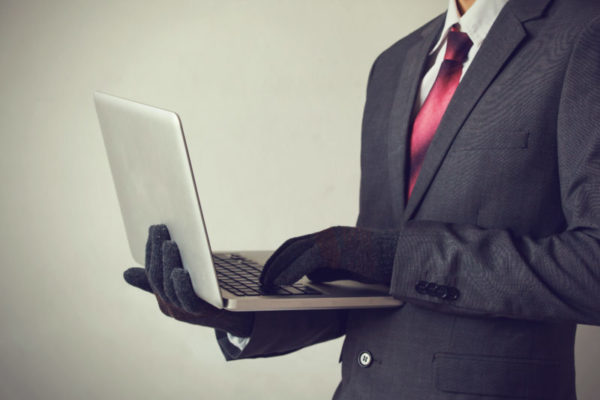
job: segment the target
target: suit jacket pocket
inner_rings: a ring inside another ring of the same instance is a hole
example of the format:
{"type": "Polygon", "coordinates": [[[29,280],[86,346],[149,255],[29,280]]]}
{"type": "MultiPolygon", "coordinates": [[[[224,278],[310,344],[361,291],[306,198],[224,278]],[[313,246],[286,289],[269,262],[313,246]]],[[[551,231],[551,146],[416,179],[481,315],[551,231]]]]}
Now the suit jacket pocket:
{"type": "Polygon", "coordinates": [[[493,130],[487,132],[460,132],[452,147],[454,151],[492,150],[511,149],[526,149],[528,146],[529,136],[529,132],[523,131],[501,132],[493,130]]]}
{"type": "Polygon", "coordinates": [[[560,372],[559,363],[551,361],[466,355],[443,353],[439,353],[434,356],[433,364],[434,374],[434,381],[437,389],[445,392],[503,397],[542,400],[555,398],[558,392],[560,379],[560,372]]]}

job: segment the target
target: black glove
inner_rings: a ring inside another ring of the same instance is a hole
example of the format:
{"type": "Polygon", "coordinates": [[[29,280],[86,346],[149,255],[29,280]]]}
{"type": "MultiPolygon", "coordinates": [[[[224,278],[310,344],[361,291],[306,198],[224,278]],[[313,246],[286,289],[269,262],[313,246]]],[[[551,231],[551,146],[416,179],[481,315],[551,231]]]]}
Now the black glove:
{"type": "Polygon", "coordinates": [[[166,315],[181,321],[215,328],[226,331],[239,337],[250,337],[255,313],[250,312],[236,313],[216,308],[196,296],[193,290],[191,280],[187,271],[183,269],[179,251],[175,242],[170,240],[169,232],[165,225],[154,225],[150,227],[146,248],[145,268],[130,268],[124,272],[124,278],[130,284],[151,293],[155,294],[161,311],[166,315]]]}
{"type": "Polygon", "coordinates": [[[269,259],[265,265],[260,279],[263,286],[268,287],[292,284],[306,275],[313,281],[322,282],[344,279],[350,279],[366,283],[390,284],[396,247],[398,239],[398,233],[393,231],[382,231],[348,227],[333,227],[320,232],[291,239],[285,242],[269,259]]]}

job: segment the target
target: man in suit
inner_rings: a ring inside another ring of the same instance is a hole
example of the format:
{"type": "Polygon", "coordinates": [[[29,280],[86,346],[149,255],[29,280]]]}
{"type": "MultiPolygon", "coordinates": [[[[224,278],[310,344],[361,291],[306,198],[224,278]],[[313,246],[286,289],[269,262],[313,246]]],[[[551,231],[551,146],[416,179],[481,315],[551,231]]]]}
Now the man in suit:
{"type": "Polygon", "coordinates": [[[390,284],[390,294],[407,302],[402,308],[382,310],[279,312],[235,315],[213,310],[195,296],[165,231],[155,227],[149,238],[149,272],[129,270],[125,279],[157,294],[162,311],[179,319],[215,327],[220,344],[227,359],[262,357],[283,354],[346,334],[341,356],[342,378],[334,399],[575,399],[574,342],[577,323],[600,324],[600,123],[600,4],[592,0],[451,0],[448,11],[390,47],[377,58],[369,78],[362,133],[360,212],[356,229],[337,227],[286,242],[269,261],[262,278],[265,285],[290,283],[306,274],[318,281],[343,277],[390,284]]]}

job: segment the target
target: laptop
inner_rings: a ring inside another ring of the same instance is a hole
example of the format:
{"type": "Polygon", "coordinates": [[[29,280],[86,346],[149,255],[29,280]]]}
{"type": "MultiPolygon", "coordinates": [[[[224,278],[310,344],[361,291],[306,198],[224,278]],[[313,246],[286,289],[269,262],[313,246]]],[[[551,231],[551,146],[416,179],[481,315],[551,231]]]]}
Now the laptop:
{"type": "Polygon", "coordinates": [[[389,295],[389,289],[383,285],[369,285],[351,281],[340,281],[316,284],[304,278],[296,284],[267,291],[261,288],[258,280],[262,267],[272,252],[264,251],[217,253],[212,252],[180,118],[176,113],[99,92],[95,92],[94,100],[131,253],[137,263],[144,265],[145,247],[149,225],[166,224],[173,239],[178,245],[184,267],[189,273],[195,293],[201,298],[215,307],[235,311],[300,310],[317,309],[398,307],[403,303],[389,295]]]}

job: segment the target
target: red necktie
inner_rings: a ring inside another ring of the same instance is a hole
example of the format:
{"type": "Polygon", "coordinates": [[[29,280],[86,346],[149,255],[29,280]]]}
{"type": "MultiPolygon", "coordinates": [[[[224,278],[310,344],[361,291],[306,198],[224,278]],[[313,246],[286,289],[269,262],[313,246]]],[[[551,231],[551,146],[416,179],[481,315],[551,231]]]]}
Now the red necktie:
{"type": "Polygon", "coordinates": [[[460,81],[464,62],[473,43],[466,33],[460,32],[459,27],[456,23],[451,28],[447,38],[447,46],[444,58],[435,82],[429,94],[414,121],[410,143],[410,163],[408,191],[408,197],[410,197],[425,157],[426,152],[438,127],[448,105],[460,81]]]}

